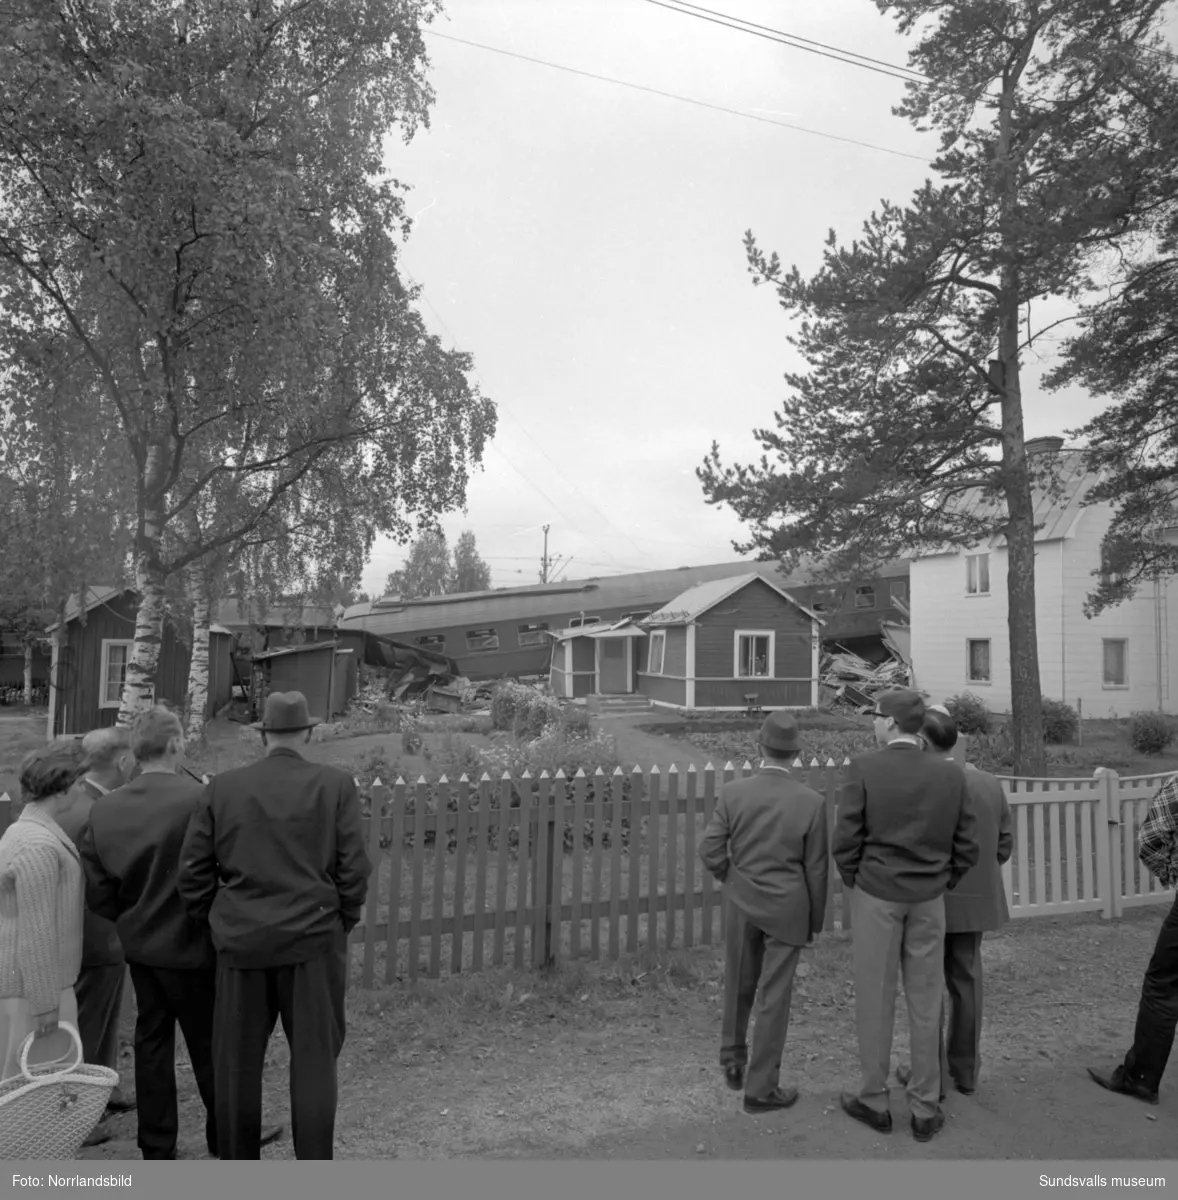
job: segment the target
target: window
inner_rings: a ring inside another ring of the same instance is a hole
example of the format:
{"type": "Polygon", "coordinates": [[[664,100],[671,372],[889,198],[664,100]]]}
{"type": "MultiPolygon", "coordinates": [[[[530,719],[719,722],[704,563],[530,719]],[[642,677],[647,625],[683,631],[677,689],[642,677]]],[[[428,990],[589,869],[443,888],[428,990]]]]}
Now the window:
{"type": "Polygon", "coordinates": [[[990,591],[989,566],[989,553],[966,556],[967,580],[967,595],[987,595],[990,591]]]}
{"type": "Polygon", "coordinates": [[[737,631],[735,635],[735,659],[734,670],[736,678],[768,678],[772,676],[773,649],[774,635],[768,631],[737,631]]]}
{"type": "Polygon", "coordinates": [[[601,618],[598,616],[581,616],[571,620],[569,626],[571,628],[594,625],[600,623],[601,618]]]}
{"type": "Polygon", "coordinates": [[[969,639],[967,643],[967,678],[970,683],[991,683],[991,657],[990,650],[991,644],[989,639],[969,639]]]}
{"type": "Polygon", "coordinates": [[[665,631],[657,631],[651,635],[649,649],[647,673],[653,675],[661,675],[663,670],[665,647],[665,631]]]}
{"type": "Polygon", "coordinates": [[[875,608],[875,589],[874,584],[870,585],[863,585],[855,587],[854,607],[862,609],[871,608],[875,608]]]}
{"type": "Polygon", "coordinates": [[[433,635],[425,635],[415,638],[415,644],[422,647],[431,648],[440,648],[444,646],[445,640],[444,635],[438,634],[433,635]]]}
{"type": "Polygon", "coordinates": [[[116,708],[120,705],[127,672],[127,668],[133,641],[104,640],[102,644],[101,671],[99,696],[101,708],[116,708]]]}
{"type": "Polygon", "coordinates": [[[538,623],[534,624],[522,624],[517,627],[518,646],[522,647],[542,644],[546,641],[545,634],[549,627],[547,623],[538,623]]]}
{"type": "Polygon", "coordinates": [[[1127,639],[1103,639],[1103,683],[1105,687],[1127,687],[1127,639]]]}
{"type": "Polygon", "coordinates": [[[499,649],[499,639],[497,630],[493,628],[466,631],[466,648],[471,651],[494,651],[499,649]]]}
{"type": "Polygon", "coordinates": [[[902,579],[889,581],[889,593],[891,597],[898,599],[903,602],[907,602],[908,590],[908,581],[902,579]]]}
{"type": "Polygon", "coordinates": [[[1101,574],[1102,582],[1107,585],[1119,585],[1124,582],[1124,574],[1116,570],[1114,566],[1114,558],[1107,545],[1102,544],[1101,551],[1101,574]]]}

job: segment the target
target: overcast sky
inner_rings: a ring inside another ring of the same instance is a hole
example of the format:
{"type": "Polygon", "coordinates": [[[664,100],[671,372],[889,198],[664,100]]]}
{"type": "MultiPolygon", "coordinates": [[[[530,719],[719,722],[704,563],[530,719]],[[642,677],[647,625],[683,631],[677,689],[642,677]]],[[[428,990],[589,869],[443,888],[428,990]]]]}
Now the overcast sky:
{"type": "MultiPolygon", "coordinates": [[[[430,125],[409,144],[390,143],[388,169],[412,188],[408,206],[416,221],[402,257],[406,273],[424,288],[423,319],[444,342],[474,355],[476,383],[499,407],[499,431],[468,491],[468,511],[442,521],[451,542],[469,527],[499,587],[535,582],[547,523],[550,553],[565,556],[568,578],[734,560],[743,529],[728,510],[708,507],[694,473],[715,438],[728,462],[755,456],[754,428],[770,427],[786,390],[781,375],[802,365],[785,341],[790,325],[771,291],[751,285],[742,244],[744,230],[805,272],[816,270],[828,229],[849,240],[881,197],[903,202],[927,176],[936,141],[890,113],[904,93],[898,80],[675,13],[644,0],[450,0],[435,33],[751,115],[740,117],[427,34],[436,99],[430,125]]],[[[907,46],[870,0],[699,0],[705,7],[902,66],[907,46]]],[[[1024,382],[1027,434],[1054,434],[1082,423],[1098,406],[1082,394],[1044,394],[1034,384],[1043,367],[1030,363],[1024,382]]],[[[377,595],[408,548],[378,541],[363,578],[363,589],[377,595]]]]}

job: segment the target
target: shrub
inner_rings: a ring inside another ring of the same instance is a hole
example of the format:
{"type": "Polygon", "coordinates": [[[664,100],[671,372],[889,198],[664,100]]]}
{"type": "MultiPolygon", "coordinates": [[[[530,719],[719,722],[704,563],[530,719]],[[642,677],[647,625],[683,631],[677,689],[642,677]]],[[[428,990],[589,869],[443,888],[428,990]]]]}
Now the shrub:
{"type": "Polygon", "coordinates": [[[1133,715],[1130,725],[1130,739],[1137,752],[1145,754],[1157,754],[1162,752],[1174,741],[1175,733],[1173,725],[1161,714],[1150,712],[1142,712],[1133,715]]]}
{"type": "Polygon", "coordinates": [[[1013,772],[1014,758],[1013,738],[1008,725],[1002,725],[994,731],[974,735],[971,739],[968,748],[968,759],[979,769],[993,774],[1008,775],[1013,772]]]}
{"type": "Polygon", "coordinates": [[[1075,708],[1065,702],[1044,697],[1042,701],[1042,708],[1045,742],[1052,744],[1061,744],[1073,742],[1077,736],[1079,728],[1079,715],[1075,708]]]}
{"type": "Polygon", "coordinates": [[[569,739],[588,738],[593,735],[592,719],[589,713],[583,708],[568,706],[561,709],[559,720],[559,727],[564,735],[569,739]]]}
{"type": "Polygon", "coordinates": [[[965,692],[947,699],[944,704],[957,726],[959,732],[965,734],[988,734],[991,723],[991,715],[981,698],[969,692],[965,692]]]}
{"type": "Polygon", "coordinates": [[[475,787],[487,769],[483,753],[475,746],[450,734],[445,734],[437,748],[423,750],[423,756],[428,763],[430,777],[436,779],[444,774],[450,783],[455,783],[465,774],[475,787]]]}

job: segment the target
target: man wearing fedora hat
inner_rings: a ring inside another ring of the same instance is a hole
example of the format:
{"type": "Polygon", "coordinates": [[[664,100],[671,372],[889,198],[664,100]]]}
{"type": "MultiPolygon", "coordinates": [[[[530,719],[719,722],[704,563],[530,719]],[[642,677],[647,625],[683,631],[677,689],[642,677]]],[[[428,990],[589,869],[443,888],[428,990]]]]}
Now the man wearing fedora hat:
{"type": "Polygon", "coordinates": [[[797,721],[785,713],[771,713],[758,735],[763,759],[757,774],[725,785],[698,852],[706,869],[724,885],[726,967],[720,1062],[730,1089],[744,1089],[744,1110],[753,1115],[788,1108],[797,1101],[798,1089],[779,1087],[781,1061],[788,1028],[793,982],[801,951],[823,927],[827,895],[828,843],[823,797],[791,777],[787,768],[800,749],[797,721]],[[751,1061],[747,1044],[748,1022],[758,993],[751,1061]]]}
{"type": "Polygon", "coordinates": [[[962,769],[946,757],[923,753],[924,699],[918,691],[894,689],[880,695],[873,715],[876,739],[884,748],[851,760],[840,794],[832,854],[846,890],[852,918],[855,1001],[862,1079],[859,1094],[842,1093],[841,1105],[848,1114],[879,1132],[891,1132],[888,1084],[898,976],[901,972],[909,1018],[912,1065],[907,1087],[913,1135],[920,1141],[930,1140],[942,1127],[940,1050],[946,893],[978,862],[980,851],[973,808],[962,769]]]}
{"type": "Polygon", "coordinates": [[[336,1064],[345,1036],[344,1004],[348,964],[347,935],[359,920],[372,867],[365,851],[359,797],[353,778],[340,769],[307,761],[300,752],[316,723],[301,692],[268,695],[259,729],[267,755],[256,763],[215,776],[205,790],[190,823],[183,847],[179,888],[192,916],[208,921],[217,955],[214,1047],[216,1116],[221,1159],[260,1158],[262,1073],[268,1041],[279,1016],[289,1045],[293,1144],[297,1159],[332,1159],[337,1092],[336,1064]]]}

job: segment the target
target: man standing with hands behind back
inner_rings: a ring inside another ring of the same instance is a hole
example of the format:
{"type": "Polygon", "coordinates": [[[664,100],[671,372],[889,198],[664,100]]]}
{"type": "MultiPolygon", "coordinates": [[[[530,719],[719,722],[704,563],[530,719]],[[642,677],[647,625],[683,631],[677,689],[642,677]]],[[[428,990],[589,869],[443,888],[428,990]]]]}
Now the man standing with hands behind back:
{"type": "Polygon", "coordinates": [[[300,753],[315,725],[302,692],[273,693],[266,699],[263,721],[256,724],[268,754],[257,763],[217,775],[207,786],[192,817],[182,850],[179,890],[194,918],[208,919],[217,956],[214,1047],[217,1132],[221,1159],[260,1159],[262,1076],[267,1043],[279,1015],[289,1045],[292,1138],[297,1159],[332,1159],[337,1096],[337,1060],[345,1038],[345,994],[348,964],[347,934],[359,921],[371,868],[365,849],[359,798],[353,777],[340,769],[307,761],[300,753]]]}
{"type": "Polygon", "coordinates": [[[923,752],[924,700],[918,691],[897,688],[880,695],[874,715],[875,735],[884,748],[851,761],[840,795],[833,853],[851,905],[856,1018],[863,1083],[858,1094],[843,1093],[840,1104],[849,1115],[879,1132],[891,1132],[888,1089],[898,973],[902,973],[909,1018],[912,1064],[908,1092],[914,1138],[928,1142],[945,1123],[941,1108],[940,1025],[942,1008],[945,890],[952,889],[980,857],[976,825],[963,770],[950,760],[923,752]]]}
{"type": "Polygon", "coordinates": [[[758,774],[725,785],[700,845],[699,856],[709,872],[724,884],[726,961],[721,1060],[730,1089],[745,1088],[744,1111],[753,1115],[788,1108],[798,1099],[798,1089],[779,1087],[780,1069],[789,1020],[793,981],[801,951],[823,927],[827,899],[828,843],[824,798],[789,775],[788,766],[800,749],[797,724],[791,716],[776,712],[766,719],[758,737],[763,757],[758,774]],[[746,1041],[749,1018],[759,991],[751,1062],[746,1041]]]}

